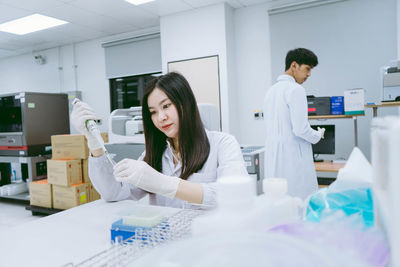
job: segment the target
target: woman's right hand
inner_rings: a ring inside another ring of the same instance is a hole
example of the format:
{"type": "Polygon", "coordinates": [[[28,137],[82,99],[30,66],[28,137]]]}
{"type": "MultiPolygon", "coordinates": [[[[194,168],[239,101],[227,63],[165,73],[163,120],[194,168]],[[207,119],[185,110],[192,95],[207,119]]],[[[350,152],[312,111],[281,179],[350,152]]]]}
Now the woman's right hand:
{"type": "Polygon", "coordinates": [[[80,101],[76,103],[75,103],[72,110],[70,118],[71,118],[71,123],[77,131],[81,133],[82,134],[84,134],[87,140],[89,149],[92,151],[97,150],[103,147],[104,143],[99,143],[99,141],[87,130],[86,125],[86,121],[89,120],[96,120],[96,116],[93,110],[87,103],[80,101]]]}
{"type": "Polygon", "coordinates": [[[87,137],[88,137],[92,136],[86,127],[86,121],[92,119],[92,120],[96,120],[96,118],[95,114],[93,110],[87,103],[80,101],[73,105],[73,108],[71,114],[71,123],[77,131],[83,134],[87,137]]]}

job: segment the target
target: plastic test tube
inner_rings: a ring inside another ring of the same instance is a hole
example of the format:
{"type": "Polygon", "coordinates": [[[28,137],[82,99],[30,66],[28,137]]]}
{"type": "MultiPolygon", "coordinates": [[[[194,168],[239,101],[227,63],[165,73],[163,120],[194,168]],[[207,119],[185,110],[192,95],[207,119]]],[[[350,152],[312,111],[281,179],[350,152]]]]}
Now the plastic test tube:
{"type": "MultiPolygon", "coordinates": [[[[116,164],[116,162],[112,159],[110,155],[106,149],[104,145],[103,139],[102,139],[100,131],[97,124],[94,120],[90,119],[91,120],[86,120],[85,125],[86,123],[86,127],[91,134],[95,137],[100,144],[102,144],[102,148],[106,157],[113,166],[117,165],[116,164]]],[[[74,106],[77,102],[78,104],[80,101],[78,98],[75,98],[72,103],[74,106]]]]}

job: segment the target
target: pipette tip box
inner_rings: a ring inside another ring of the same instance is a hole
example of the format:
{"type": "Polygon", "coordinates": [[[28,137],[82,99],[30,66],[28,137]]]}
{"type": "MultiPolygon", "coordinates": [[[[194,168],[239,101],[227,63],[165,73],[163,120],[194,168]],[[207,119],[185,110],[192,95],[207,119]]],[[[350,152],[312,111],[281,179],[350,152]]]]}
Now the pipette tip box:
{"type": "MultiPolygon", "coordinates": [[[[163,213],[151,211],[143,211],[137,214],[128,216],[124,216],[120,219],[113,223],[111,229],[111,241],[114,242],[117,236],[121,236],[124,241],[135,236],[135,232],[140,229],[144,232],[146,232],[155,226],[159,225],[165,219],[165,215],[163,213]]],[[[146,238],[146,236],[142,236],[141,239],[146,238]]]]}

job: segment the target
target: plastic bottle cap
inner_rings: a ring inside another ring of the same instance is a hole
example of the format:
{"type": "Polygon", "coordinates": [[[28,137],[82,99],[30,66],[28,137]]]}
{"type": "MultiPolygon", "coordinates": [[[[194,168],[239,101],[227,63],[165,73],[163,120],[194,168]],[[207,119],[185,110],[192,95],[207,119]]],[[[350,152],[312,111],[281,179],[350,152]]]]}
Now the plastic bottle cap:
{"type": "Polygon", "coordinates": [[[266,196],[273,197],[281,197],[287,194],[288,188],[287,180],[283,178],[265,178],[263,181],[263,191],[266,196]]]}

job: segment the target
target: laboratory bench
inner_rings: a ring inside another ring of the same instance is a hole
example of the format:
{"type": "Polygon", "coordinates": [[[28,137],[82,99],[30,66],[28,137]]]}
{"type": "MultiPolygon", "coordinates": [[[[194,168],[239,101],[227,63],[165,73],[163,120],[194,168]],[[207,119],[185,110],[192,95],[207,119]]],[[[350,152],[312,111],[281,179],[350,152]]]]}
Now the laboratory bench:
{"type": "MultiPolygon", "coordinates": [[[[139,258],[132,262],[131,253],[137,253],[134,249],[125,254],[127,246],[116,247],[111,244],[111,225],[125,215],[132,215],[135,207],[153,208],[173,210],[178,213],[183,210],[166,207],[144,205],[132,200],[127,200],[115,202],[106,202],[102,200],[98,200],[77,207],[10,228],[0,233],[1,237],[0,242],[1,259],[0,266],[61,266],[65,267],[90,266],[161,266],[168,265],[191,266],[175,264],[169,261],[161,262],[156,261],[168,260],[172,257],[165,257],[171,243],[164,243],[156,248],[151,246],[144,253],[136,254],[139,258]],[[129,263],[121,260],[126,257],[130,259],[129,263]],[[111,259],[113,264],[109,263],[111,259]]],[[[207,235],[191,239],[185,239],[194,246],[187,246],[187,243],[177,243],[181,246],[185,244],[186,255],[194,255],[188,260],[199,261],[194,256],[200,247],[205,252],[211,248],[220,249],[221,245],[216,248],[215,244],[219,239],[212,235],[207,235]],[[207,240],[206,244],[201,246],[196,242],[207,240]],[[213,239],[208,240],[209,236],[213,239]]],[[[232,241],[240,235],[248,241],[248,245],[257,248],[250,257],[259,257],[261,261],[265,255],[264,242],[255,242],[253,238],[249,238],[249,233],[263,241],[277,236],[264,231],[256,232],[249,232],[235,234],[232,241]],[[266,238],[259,237],[264,234],[266,238]]],[[[270,243],[274,246],[279,245],[284,249],[297,245],[303,253],[308,253],[311,258],[316,256],[315,251],[305,249],[299,245],[304,243],[288,241],[288,237],[284,236],[279,239],[280,244],[270,243]]],[[[174,253],[172,259],[178,260],[174,255],[180,256],[182,249],[177,250],[175,245],[172,250],[174,253]]],[[[228,254],[236,252],[228,250],[222,251],[225,257],[232,257],[228,254]]],[[[237,243],[236,249],[245,244],[237,243]]],[[[330,256],[325,253],[323,258],[330,256]]],[[[329,254],[330,251],[323,251],[329,254]]]]}
{"type": "MultiPolygon", "coordinates": [[[[332,161],[323,161],[321,162],[314,162],[315,170],[318,172],[330,172],[337,173],[339,170],[345,166],[345,163],[336,163],[332,161]]],[[[328,186],[333,182],[337,179],[336,178],[328,177],[317,177],[318,181],[319,188],[327,187],[328,186]]]]}
{"type": "Polygon", "coordinates": [[[373,117],[377,117],[378,113],[378,108],[387,107],[391,107],[400,106],[400,101],[394,101],[392,102],[384,102],[377,104],[374,103],[366,104],[365,105],[366,108],[372,108],[373,110],[373,117]]]}
{"type": "Polygon", "coordinates": [[[132,207],[139,205],[137,201],[129,200],[114,202],[106,202],[103,200],[98,200],[29,222],[15,226],[1,233],[0,244],[1,257],[0,266],[63,266],[71,263],[75,264],[80,263],[94,255],[111,247],[110,236],[110,230],[112,223],[119,219],[124,215],[130,215],[132,207]]]}
{"type": "Polygon", "coordinates": [[[336,163],[332,161],[323,161],[321,162],[314,162],[314,164],[316,171],[325,172],[338,172],[339,170],[345,166],[345,163],[336,163]]]}

